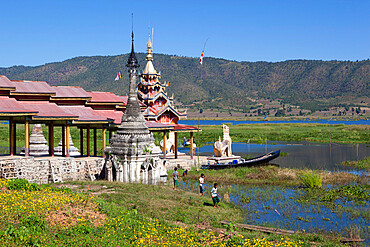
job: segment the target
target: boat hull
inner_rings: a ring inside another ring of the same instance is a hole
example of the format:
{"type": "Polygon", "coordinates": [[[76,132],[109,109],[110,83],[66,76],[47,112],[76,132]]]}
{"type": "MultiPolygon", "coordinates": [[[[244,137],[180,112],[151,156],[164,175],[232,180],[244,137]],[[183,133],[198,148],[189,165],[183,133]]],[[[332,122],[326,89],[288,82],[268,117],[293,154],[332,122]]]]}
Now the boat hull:
{"type": "Polygon", "coordinates": [[[246,160],[244,162],[235,164],[218,164],[206,165],[202,165],[201,169],[212,169],[216,170],[219,169],[223,169],[239,167],[246,167],[255,166],[255,165],[267,163],[272,160],[280,156],[280,150],[277,150],[257,157],[246,160]]]}

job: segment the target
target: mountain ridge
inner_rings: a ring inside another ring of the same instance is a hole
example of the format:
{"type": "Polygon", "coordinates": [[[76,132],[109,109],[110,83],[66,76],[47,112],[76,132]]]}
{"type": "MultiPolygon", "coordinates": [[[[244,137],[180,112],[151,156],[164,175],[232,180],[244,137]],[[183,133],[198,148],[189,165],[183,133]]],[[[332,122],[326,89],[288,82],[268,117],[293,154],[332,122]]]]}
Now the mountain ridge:
{"type": "MultiPolygon", "coordinates": [[[[162,71],[162,81],[170,81],[170,85],[167,90],[170,96],[173,92],[177,101],[185,105],[190,105],[196,102],[202,101],[204,107],[213,108],[242,107],[253,104],[248,98],[256,98],[279,99],[286,103],[298,105],[314,111],[326,107],[360,100],[368,105],[370,92],[370,59],[359,61],[342,61],[332,60],[328,61],[299,59],[276,62],[259,61],[255,62],[244,61],[240,62],[221,58],[205,57],[202,72],[202,80],[200,74],[201,69],[197,58],[155,53],[153,62],[157,71],[162,71]]],[[[6,68],[0,68],[0,74],[6,76],[10,79],[39,80],[44,80],[53,85],[67,85],[80,86],[89,91],[109,91],[119,94],[126,94],[128,90],[128,77],[125,65],[127,60],[128,54],[108,56],[79,56],[59,62],[55,62],[37,66],[14,66],[6,68]],[[119,70],[123,73],[124,88],[121,81],[113,81],[119,70]]],[[[145,66],[145,53],[137,53],[141,71],[145,66]]]]}

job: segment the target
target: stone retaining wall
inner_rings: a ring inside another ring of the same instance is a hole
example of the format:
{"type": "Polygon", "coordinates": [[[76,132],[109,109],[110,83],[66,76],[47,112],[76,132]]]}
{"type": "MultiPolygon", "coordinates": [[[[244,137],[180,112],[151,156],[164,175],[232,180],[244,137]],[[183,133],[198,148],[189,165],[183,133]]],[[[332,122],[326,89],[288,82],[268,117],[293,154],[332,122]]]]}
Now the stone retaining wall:
{"type": "Polygon", "coordinates": [[[48,183],[83,180],[89,180],[91,181],[97,179],[100,175],[104,166],[105,159],[96,157],[82,158],[47,157],[20,157],[14,156],[12,157],[1,157],[0,162],[0,178],[6,179],[19,178],[25,179],[32,183],[43,184],[48,183]]]}

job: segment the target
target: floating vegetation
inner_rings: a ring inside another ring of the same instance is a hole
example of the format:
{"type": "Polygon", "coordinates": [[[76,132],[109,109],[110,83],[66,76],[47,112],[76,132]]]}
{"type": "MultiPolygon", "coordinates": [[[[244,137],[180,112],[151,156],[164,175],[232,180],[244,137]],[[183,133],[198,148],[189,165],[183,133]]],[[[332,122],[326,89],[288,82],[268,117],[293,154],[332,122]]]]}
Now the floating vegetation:
{"type": "MultiPolygon", "coordinates": [[[[350,238],[348,230],[356,226],[360,227],[361,237],[366,236],[369,232],[368,226],[370,222],[369,193],[370,185],[358,185],[326,186],[320,189],[306,189],[297,187],[291,188],[279,186],[263,185],[243,185],[239,184],[229,185],[220,184],[219,191],[222,194],[227,193],[230,201],[244,210],[244,223],[264,226],[281,228],[291,230],[298,230],[306,232],[315,232],[334,233],[350,238]]],[[[197,183],[190,180],[180,184],[181,188],[195,192],[197,189],[197,183]]],[[[206,191],[210,190],[212,184],[205,184],[206,191]]]]}
{"type": "Polygon", "coordinates": [[[370,170],[370,157],[367,157],[361,160],[355,161],[348,161],[342,162],[342,165],[345,166],[361,169],[363,169],[370,170]]]}

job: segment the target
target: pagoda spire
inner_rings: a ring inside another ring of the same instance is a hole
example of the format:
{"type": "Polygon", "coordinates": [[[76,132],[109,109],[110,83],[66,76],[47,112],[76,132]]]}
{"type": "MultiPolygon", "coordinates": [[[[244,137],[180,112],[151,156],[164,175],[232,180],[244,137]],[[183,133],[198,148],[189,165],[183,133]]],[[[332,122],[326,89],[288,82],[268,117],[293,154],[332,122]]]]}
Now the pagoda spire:
{"type": "Polygon", "coordinates": [[[152,50],[153,52],[152,47],[152,43],[150,37],[151,39],[150,35],[150,31],[149,33],[149,37],[147,45],[147,53],[146,60],[148,61],[152,61],[153,59],[152,50]]]}
{"type": "Polygon", "coordinates": [[[157,75],[157,71],[155,69],[152,60],[153,62],[153,51],[152,47],[153,47],[150,37],[150,31],[149,33],[149,37],[147,45],[147,55],[146,57],[147,63],[144,69],[143,74],[148,74],[153,75],[160,76],[158,75],[157,75]]]}
{"type": "Polygon", "coordinates": [[[127,68],[128,66],[129,78],[129,95],[125,114],[123,116],[122,121],[126,121],[124,120],[131,117],[129,116],[135,116],[139,118],[142,123],[144,120],[143,116],[142,116],[137,96],[137,87],[136,83],[137,73],[137,69],[139,66],[134,50],[134,36],[133,31],[131,35],[132,39],[132,43],[131,52],[128,59],[126,66],[127,68]]]}
{"type": "MultiPolygon", "coordinates": [[[[132,43],[131,52],[129,56],[129,58],[127,62],[126,67],[130,68],[129,69],[128,71],[130,74],[131,70],[131,69],[138,68],[139,66],[134,50],[134,37],[133,30],[131,35],[132,39],[132,43]]],[[[136,74],[136,71],[135,72],[136,74]]]]}
{"type": "Polygon", "coordinates": [[[132,48],[126,66],[128,67],[129,77],[129,94],[126,109],[122,117],[121,123],[117,130],[116,134],[111,137],[109,147],[107,147],[106,152],[110,152],[113,154],[124,154],[128,156],[135,154],[143,154],[145,146],[154,143],[154,139],[147,126],[146,126],[144,117],[141,111],[138,99],[136,83],[137,79],[137,68],[139,67],[134,50],[134,45],[133,32],[132,34],[132,48]]]}

